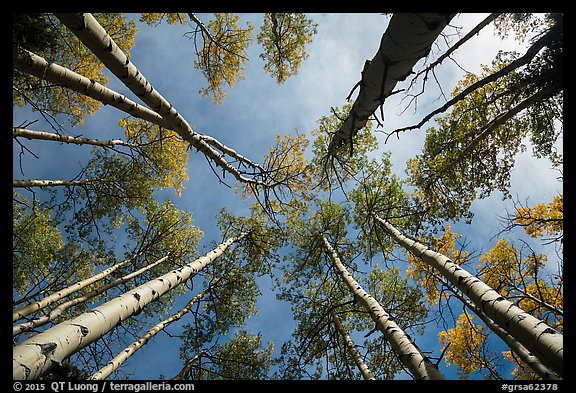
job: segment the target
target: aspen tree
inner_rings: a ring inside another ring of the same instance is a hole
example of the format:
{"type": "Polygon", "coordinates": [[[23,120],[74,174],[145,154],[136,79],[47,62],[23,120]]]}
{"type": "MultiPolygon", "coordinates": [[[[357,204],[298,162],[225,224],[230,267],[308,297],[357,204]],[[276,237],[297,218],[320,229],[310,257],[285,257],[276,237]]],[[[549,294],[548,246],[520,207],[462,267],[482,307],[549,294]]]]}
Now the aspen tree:
{"type": "Polygon", "coordinates": [[[47,372],[54,364],[59,364],[74,353],[98,339],[122,322],[142,310],[145,306],[189,279],[221,255],[231,245],[247,236],[247,232],[237,236],[231,237],[203,256],[179,269],[169,272],[77,317],[59,324],[29,339],[13,348],[13,379],[35,379],[47,372]]]}
{"type": "MultiPolygon", "coordinates": [[[[173,129],[185,140],[204,154],[218,166],[230,173],[238,180],[245,183],[251,183],[257,186],[265,186],[265,182],[244,176],[242,172],[226,161],[223,154],[229,155],[234,159],[260,170],[257,164],[211,137],[194,132],[187,123],[183,123],[184,131],[180,131],[169,121],[159,114],[96,82],[54,63],[50,63],[43,58],[23,48],[18,48],[14,51],[13,60],[14,67],[22,71],[46,80],[88,96],[103,103],[114,107],[128,114],[159,125],[168,129],[173,129]],[[214,147],[222,153],[221,155],[214,147]]],[[[172,109],[171,105],[164,100],[161,104],[162,109],[167,106],[172,109]]]]}
{"type": "MultiPolygon", "coordinates": [[[[347,206],[326,201],[317,201],[319,209],[307,219],[294,220],[288,224],[287,230],[290,234],[290,244],[296,247],[294,251],[287,254],[285,258],[287,264],[284,276],[285,285],[278,298],[291,303],[294,320],[298,323],[291,340],[282,346],[281,367],[281,379],[324,378],[347,379],[364,378],[354,366],[355,362],[330,319],[330,303],[351,336],[360,333],[366,338],[358,347],[362,346],[363,357],[370,366],[370,370],[376,379],[393,379],[405,367],[384,335],[375,334],[374,321],[370,314],[357,301],[350,299],[351,293],[334,267],[331,259],[317,233],[323,233],[330,243],[338,246],[340,259],[348,261],[347,270],[358,269],[353,261],[358,251],[358,243],[350,241],[347,233],[351,220],[347,206]]],[[[423,293],[403,279],[398,269],[384,270],[375,265],[367,278],[358,275],[358,281],[384,309],[389,310],[396,324],[408,331],[423,334],[421,330],[427,313],[422,303],[423,293]]]]}
{"type": "Polygon", "coordinates": [[[88,145],[105,147],[122,146],[133,148],[138,146],[118,139],[108,140],[102,140],[87,138],[71,136],[42,131],[38,131],[16,127],[13,127],[13,138],[17,138],[22,137],[31,140],[43,140],[81,145],[88,145]]]}
{"type": "Polygon", "coordinates": [[[66,297],[75,292],[106,277],[121,267],[125,265],[137,255],[134,255],[114,265],[90,277],[58,291],[35,302],[28,304],[13,311],[13,322],[25,317],[32,313],[42,309],[59,300],[66,297]]]}
{"type": "Polygon", "coordinates": [[[367,365],[362,358],[349,334],[346,331],[342,325],[337,315],[331,307],[330,310],[330,314],[335,327],[339,333],[342,337],[355,362],[357,367],[365,380],[375,380],[374,376],[367,365]]]}
{"type": "Polygon", "coordinates": [[[191,358],[187,359],[184,366],[177,375],[172,378],[172,380],[185,380],[190,373],[193,365],[195,361],[196,361],[206,354],[207,350],[201,350],[191,358]]]}
{"type": "Polygon", "coordinates": [[[561,376],[563,372],[563,335],[542,321],[527,313],[512,303],[482,281],[461,267],[455,264],[448,258],[407,237],[391,224],[374,213],[371,214],[374,218],[398,244],[419,257],[425,262],[434,268],[452,284],[465,294],[491,319],[505,330],[540,359],[543,363],[561,376]]]}
{"type": "Polygon", "coordinates": [[[145,345],[159,332],[174,322],[180,320],[185,314],[191,310],[192,306],[200,300],[206,293],[210,289],[212,285],[216,285],[219,279],[215,279],[210,287],[203,290],[195,296],[179,311],[168,318],[160,322],[150,329],[142,336],[121,352],[97,372],[87,379],[96,380],[101,380],[106,378],[134,353],[145,345]]]}
{"type": "Polygon", "coordinates": [[[17,180],[13,180],[13,187],[18,188],[41,187],[52,187],[59,186],[66,187],[81,186],[86,185],[92,183],[110,183],[114,181],[113,179],[101,178],[88,178],[80,180],[17,180]]]}
{"type": "Polygon", "coordinates": [[[282,84],[290,77],[297,74],[302,62],[307,59],[309,55],[306,50],[306,45],[312,42],[312,38],[317,32],[317,24],[303,14],[299,13],[266,13],[264,16],[264,21],[260,32],[257,37],[258,42],[265,51],[258,56],[265,61],[264,70],[265,72],[276,79],[277,83],[282,84]]]}
{"type": "Polygon", "coordinates": [[[122,118],[118,124],[125,129],[125,140],[116,139],[104,140],[66,135],[43,131],[38,131],[16,127],[13,128],[13,138],[25,138],[29,140],[42,140],[69,144],[94,146],[102,148],[118,149],[122,147],[126,148],[130,154],[135,153],[137,159],[150,168],[150,172],[160,179],[159,186],[173,186],[177,195],[181,195],[182,183],[187,180],[186,165],[188,157],[188,149],[186,143],[182,141],[178,135],[170,130],[162,129],[158,126],[142,120],[138,121],[122,118]]]}
{"type": "Polygon", "coordinates": [[[390,317],[390,316],[374,298],[364,290],[348,271],[324,235],[320,235],[324,248],[329,254],[338,273],[357,301],[369,312],[377,327],[391,344],[400,360],[410,371],[413,375],[415,379],[436,380],[444,380],[443,376],[437,368],[421,351],[406,334],[390,317]]]}
{"type": "Polygon", "coordinates": [[[13,64],[14,68],[39,78],[67,88],[105,104],[112,106],[133,116],[170,128],[170,125],[157,113],[129,99],[123,95],[99,83],[66,68],[54,62],[49,62],[44,58],[34,53],[23,48],[15,48],[13,55],[13,64]]]}
{"type": "Polygon", "coordinates": [[[60,304],[44,316],[13,326],[13,336],[27,331],[33,328],[41,326],[53,321],[68,309],[71,307],[89,300],[100,294],[104,293],[109,289],[114,287],[131,279],[161,263],[167,260],[169,256],[166,256],[134,272],[112,281],[77,297],[66,301],[60,304]]]}
{"type": "MultiPolygon", "coordinates": [[[[14,13],[13,36],[13,47],[22,47],[78,73],[106,87],[108,78],[104,75],[103,66],[73,35],[50,13],[14,13]]],[[[27,73],[15,72],[13,76],[13,102],[21,107],[28,104],[35,110],[50,117],[64,115],[72,126],[83,125],[85,117],[93,115],[101,106],[101,102],[92,100],[86,96],[76,94],[63,86],[56,84],[46,83],[39,79],[31,77],[27,73]]],[[[128,53],[132,47],[137,29],[135,21],[125,17],[120,13],[95,13],[95,17],[128,53]]],[[[59,123],[59,119],[54,122],[59,123]]]]}
{"type": "Polygon", "coordinates": [[[490,330],[503,340],[514,353],[534,372],[544,380],[555,380],[560,379],[551,369],[546,366],[524,346],[520,343],[497,324],[484,314],[480,308],[473,303],[451,284],[441,277],[434,273],[432,273],[436,279],[440,282],[447,288],[470,310],[480,318],[490,330]]]}
{"type": "Polygon", "coordinates": [[[194,41],[194,50],[196,57],[194,61],[194,68],[201,71],[207,82],[207,86],[200,89],[199,93],[206,98],[209,94],[215,104],[221,104],[228,93],[222,88],[224,84],[231,88],[238,82],[244,79],[244,63],[248,61],[246,50],[252,40],[253,25],[248,21],[245,29],[238,26],[239,16],[229,13],[215,13],[214,18],[205,25],[195,13],[142,13],[139,20],[155,27],[165,18],[170,25],[178,23],[183,25],[192,21],[196,26],[194,31],[183,34],[194,41]],[[198,43],[198,32],[202,39],[202,43],[198,43]]]}
{"type": "Polygon", "coordinates": [[[176,132],[191,145],[204,154],[218,166],[231,174],[240,182],[249,183],[259,186],[267,186],[266,182],[255,178],[246,177],[236,168],[229,163],[207,143],[202,139],[202,135],[195,132],[190,125],[172,105],[157,91],[153,87],[130,61],[124,53],[91,14],[57,14],[57,16],[108,68],[114,74],[135,94],[147,104],[171,125],[169,128],[176,132]]]}
{"type": "Polygon", "coordinates": [[[428,55],[435,40],[455,14],[430,13],[426,14],[408,13],[395,13],[391,18],[387,28],[382,37],[379,48],[372,60],[366,61],[362,74],[359,93],[349,114],[342,125],[333,135],[328,148],[329,154],[336,156],[338,147],[351,140],[354,135],[364,126],[369,118],[392,92],[398,81],[404,80],[412,71],[413,66],[422,58],[428,55]]]}
{"type": "MultiPolygon", "coordinates": [[[[425,289],[428,297],[427,301],[429,305],[434,306],[438,304],[440,300],[447,298],[446,294],[442,289],[448,289],[449,293],[453,295],[463,303],[466,307],[480,318],[490,330],[503,340],[514,352],[524,364],[533,369],[535,373],[544,379],[558,379],[555,373],[547,367],[535,356],[501,327],[485,315],[480,308],[463,295],[461,291],[456,288],[430,266],[417,257],[408,252],[407,254],[409,266],[407,271],[408,276],[420,283],[425,289]]],[[[447,223],[445,232],[438,238],[434,238],[431,243],[432,247],[455,263],[460,267],[470,257],[466,251],[456,250],[455,238],[460,236],[451,232],[451,227],[447,223]]],[[[499,262],[503,265],[496,267],[480,267],[483,272],[483,280],[491,287],[498,288],[500,293],[509,298],[509,293],[503,291],[503,286],[496,281],[501,280],[506,280],[509,275],[517,271],[530,270],[523,267],[518,267],[499,262]]],[[[454,351],[454,347],[449,347],[447,353],[454,351]]],[[[517,255],[512,255],[514,262],[517,255]]],[[[481,259],[486,259],[484,255],[481,259]]]]}

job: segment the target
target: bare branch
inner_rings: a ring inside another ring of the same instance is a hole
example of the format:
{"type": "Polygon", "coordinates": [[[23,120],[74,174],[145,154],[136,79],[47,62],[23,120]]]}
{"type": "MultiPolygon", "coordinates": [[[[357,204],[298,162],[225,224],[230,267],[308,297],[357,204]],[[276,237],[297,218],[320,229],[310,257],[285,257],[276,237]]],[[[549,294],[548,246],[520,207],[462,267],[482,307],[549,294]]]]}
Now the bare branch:
{"type": "Polygon", "coordinates": [[[548,32],[539,39],[528,49],[524,55],[512,62],[498,71],[491,74],[469,86],[442,106],[425,116],[418,124],[397,129],[389,133],[385,141],[394,133],[398,134],[405,131],[416,129],[421,127],[434,116],[444,112],[456,103],[466,98],[469,94],[485,85],[498,79],[508,74],[518,68],[529,63],[536,56],[539,51],[549,44],[551,39],[552,33],[548,32]]]}

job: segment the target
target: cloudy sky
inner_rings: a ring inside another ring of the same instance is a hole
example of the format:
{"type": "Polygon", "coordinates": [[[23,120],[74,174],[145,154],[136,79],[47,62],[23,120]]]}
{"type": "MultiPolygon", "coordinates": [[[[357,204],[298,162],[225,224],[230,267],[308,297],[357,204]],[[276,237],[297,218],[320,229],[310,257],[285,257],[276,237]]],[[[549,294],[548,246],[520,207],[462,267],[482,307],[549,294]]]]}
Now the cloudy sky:
{"type": "MultiPolygon", "coordinates": [[[[196,131],[210,135],[255,161],[261,161],[268,147],[274,144],[277,133],[293,134],[296,129],[309,135],[319,118],[330,114],[330,107],[339,107],[346,103],[346,96],[358,81],[365,60],[373,58],[390,18],[380,14],[308,14],[318,25],[318,33],[308,48],[309,57],[302,65],[297,76],[290,78],[281,86],[263,72],[263,61],[259,58],[260,48],[255,42],[247,49],[246,78],[230,89],[222,105],[214,105],[210,99],[201,97],[197,91],[205,85],[202,75],[193,68],[193,42],[183,35],[192,29],[188,26],[169,26],[165,22],[154,28],[139,23],[134,46],[131,52],[131,61],[147,79],[188,121],[196,131]]],[[[221,185],[202,156],[191,151],[188,167],[189,179],[180,198],[172,197],[178,207],[193,213],[194,223],[205,233],[201,245],[222,240],[214,218],[224,205],[236,215],[246,214],[250,204],[230,189],[221,185]]],[[[13,149],[13,175],[15,179],[64,179],[76,176],[89,157],[90,149],[44,142],[25,141],[26,146],[37,155],[38,160],[28,154],[22,161],[23,176],[18,165],[20,149],[15,143],[13,149]]],[[[478,72],[481,65],[490,63],[498,50],[521,49],[513,40],[502,41],[488,27],[455,53],[456,62],[446,59],[435,73],[445,95],[449,95],[464,71],[478,72]]],[[[519,156],[512,177],[511,194],[532,205],[551,201],[552,197],[562,191],[562,186],[547,160],[538,160],[531,157],[529,153],[519,156]]],[[[161,333],[155,339],[130,358],[124,371],[133,379],[155,379],[161,374],[171,378],[183,366],[178,356],[179,341],[161,333]]],[[[269,291],[270,278],[258,280],[263,294],[258,304],[260,315],[249,319],[246,329],[262,335],[262,342],[273,341],[278,353],[283,341],[289,338],[294,327],[289,306],[275,300],[275,294],[269,291]]],[[[492,237],[502,228],[498,217],[513,209],[510,201],[504,201],[498,192],[474,204],[475,218],[471,226],[457,225],[454,229],[462,232],[473,250],[486,252],[498,241],[492,237]]],[[[429,80],[425,94],[420,97],[416,106],[407,107],[398,94],[385,102],[385,131],[413,124],[444,102],[436,83],[429,80]]],[[[401,134],[400,139],[392,138],[384,145],[384,134],[377,134],[381,151],[392,150],[393,171],[404,177],[405,162],[421,150],[425,128],[401,134]]],[[[119,138],[124,134],[116,122],[125,114],[111,107],[103,107],[94,117],[86,119],[85,126],[71,130],[72,134],[101,139],[119,138]]],[[[458,27],[462,36],[488,14],[461,14],[452,20],[451,25],[458,27]]],[[[50,131],[39,115],[15,108],[13,118],[15,126],[27,120],[40,119],[30,129],[50,131]]],[[[419,347],[438,355],[442,351],[434,333],[418,340],[419,347]]],[[[262,14],[242,14],[240,25],[251,20],[257,32],[262,23],[262,14]]],[[[132,93],[110,73],[108,87],[132,97],[132,93]]],[[[441,371],[448,377],[455,377],[455,367],[445,368],[442,362],[441,371]]],[[[198,14],[200,19],[207,22],[212,15],[198,14]]],[[[172,333],[178,333],[178,324],[167,329],[172,333]]],[[[442,42],[433,52],[447,48],[442,42]]],[[[446,28],[447,33],[457,33],[455,28],[446,28]]],[[[449,40],[453,44],[457,38],[453,35],[449,40]]]]}

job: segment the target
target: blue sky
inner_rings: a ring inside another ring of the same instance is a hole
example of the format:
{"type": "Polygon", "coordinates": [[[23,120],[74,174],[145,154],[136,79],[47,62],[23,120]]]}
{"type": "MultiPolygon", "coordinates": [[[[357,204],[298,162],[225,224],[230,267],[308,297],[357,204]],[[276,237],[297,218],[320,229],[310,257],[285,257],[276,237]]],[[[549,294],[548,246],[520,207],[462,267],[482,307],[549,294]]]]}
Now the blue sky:
{"type": "MultiPolygon", "coordinates": [[[[182,35],[192,29],[187,26],[169,26],[165,22],[156,27],[149,27],[139,23],[134,46],[130,53],[132,62],[148,80],[188,121],[196,131],[210,135],[255,161],[261,161],[268,147],[274,144],[277,133],[294,133],[296,129],[310,135],[320,117],[330,114],[330,107],[340,107],[353,86],[358,82],[364,62],[374,56],[390,18],[380,14],[328,14],[309,14],[318,24],[318,33],[308,48],[309,57],[302,65],[298,74],[280,85],[263,72],[263,61],[259,58],[260,48],[255,42],[247,49],[246,78],[230,89],[222,105],[214,105],[210,99],[201,97],[197,91],[206,84],[201,74],[193,68],[193,42],[182,35]]],[[[219,183],[203,156],[191,151],[188,166],[189,179],[180,198],[170,196],[179,207],[193,213],[194,222],[204,233],[203,246],[221,239],[215,218],[221,207],[226,206],[233,214],[246,215],[250,203],[219,183]]],[[[22,163],[24,177],[20,172],[18,160],[19,146],[13,143],[13,178],[61,179],[75,176],[89,157],[90,149],[44,142],[26,141],[26,146],[40,158],[26,156],[22,163]]],[[[519,48],[513,40],[502,41],[488,28],[455,53],[458,64],[446,59],[435,73],[445,94],[449,95],[464,69],[478,73],[481,64],[489,64],[498,50],[519,48]]],[[[548,161],[532,158],[529,149],[518,158],[511,180],[511,194],[531,205],[548,202],[563,189],[548,161]]],[[[124,370],[133,379],[155,379],[161,374],[171,378],[183,366],[178,356],[179,341],[161,332],[156,338],[129,359],[124,370]]],[[[259,316],[250,318],[243,329],[262,334],[262,342],[273,341],[278,354],[283,341],[290,337],[294,325],[289,305],[277,301],[269,289],[271,280],[265,276],[259,282],[262,295],[258,303],[259,316]]],[[[494,235],[502,228],[498,217],[513,209],[510,201],[504,201],[498,192],[488,198],[475,202],[472,208],[476,215],[472,225],[457,224],[454,229],[462,232],[473,250],[485,252],[495,244],[494,235]]],[[[417,107],[407,108],[400,95],[389,97],[384,106],[386,115],[385,130],[390,130],[415,123],[443,102],[436,84],[429,80],[426,93],[419,98],[417,107]]],[[[424,140],[424,131],[430,123],[421,129],[402,134],[400,139],[392,138],[384,146],[384,134],[377,134],[381,151],[392,150],[393,171],[404,177],[405,162],[420,151],[424,140]]],[[[104,106],[80,128],[70,129],[72,134],[101,139],[122,137],[122,130],[116,123],[124,114],[114,108],[104,106]]],[[[40,119],[30,129],[51,131],[39,115],[15,108],[12,121],[15,126],[26,120],[40,119]]],[[[462,27],[463,35],[488,14],[460,14],[450,24],[462,27]]],[[[441,349],[435,333],[418,339],[419,347],[438,355],[441,349]]],[[[262,23],[262,14],[241,14],[241,26],[249,19],[255,26],[255,36],[262,23]]],[[[109,73],[109,88],[133,97],[131,92],[109,73]]],[[[440,370],[449,378],[455,378],[455,366],[446,368],[442,361],[440,370]]],[[[174,324],[167,331],[177,334],[180,324],[174,324]]],[[[206,23],[210,18],[210,14],[197,14],[206,23]]],[[[521,233],[514,233],[513,238],[522,237],[521,233]]]]}

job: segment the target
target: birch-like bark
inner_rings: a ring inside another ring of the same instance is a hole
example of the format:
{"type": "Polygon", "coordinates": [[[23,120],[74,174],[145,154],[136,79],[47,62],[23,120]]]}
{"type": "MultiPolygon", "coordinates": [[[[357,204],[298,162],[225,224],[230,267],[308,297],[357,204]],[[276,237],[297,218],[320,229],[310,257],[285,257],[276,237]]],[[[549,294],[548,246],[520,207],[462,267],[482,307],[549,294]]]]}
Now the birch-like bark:
{"type": "MultiPolygon", "coordinates": [[[[185,118],[157,91],[153,87],[132,63],[120,48],[91,14],[87,13],[72,13],[68,14],[56,13],[56,17],[76,35],[84,45],[92,51],[114,75],[118,77],[133,93],[171,124],[170,129],[175,131],[185,140],[205,155],[224,170],[230,173],[239,181],[260,186],[267,186],[267,184],[259,180],[243,176],[240,171],[231,165],[203,139],[202,135],[195,132],[185,118]]],[[[252,162],[243,158],[236,157],[248,165],[252,162]]]]}
{"type": "Polygon", "coordinates": [[[100,280],[109,275],[139,255],[138,253],[108,268],[103,270],[97,274],[85,279],[45,297],[35,302],[26,305],[13,311],[13,322],[14,322],[32,313],[42,309],[55,302],[87,286],[100,280]]]}
{"type": "Polygon", "coordinates": [[[145,345],[160,331],[179,319],[191,310],[194,304],[202,298],[208,290],[220,280],[216,279],[210,287],[208,287],[195,296],[187,303],[185,307],[173,315],[157,324],[149,330],[142,336],[121,352],[116,356],[102,368],[87,379],[91,380],[102,380],[106,378],[117,369],[134,353],[145,345]]]}
{"type": "Polygon", "coordinates": [[[361,128],[365,126],[368,119],[392,92],[398,81],[402,81],[410,75],[415,64],[429,53],[432,45],[438,36],[455,14],[439,13],[426,13],[422,14],[414,13],[395,13],[390,20],[388,27],[382,37],[379,49],[371,61],[367,61],[362,73],[359,94],[348,116],[340,128],[335,132],[329,145],[328,151],[330,155],[335,156],[338,148],[352,138],[361,128]]]}
{"type": "Polygon", "coordinates": [[[184,366],[178,374],[171,379],[174,380],[183,380],[187,378],[189,374],[193,364],[195,361],[205,355],[208,352],[205,350],[201,350],[195,355],[191,358],[186,361],[184,366]]]}
{"type": "Polygon", "coordinates": [[[211,251],[194,261],[178,269],[169,272],[75,318],[61,323],[29,339],[13,348],[13,380],[30,379],[36,379],[44,374],[55,364],[60,364],[67,358],[81,349],[100,338],[123,321],[140,312],[148,304],[186,281],[220,256],[229,246],[245,237],[248,233],[243,233],[238,236],[231,237],[211,251]]]}
{"type": "Polygon", "coordinates": [[[546,366],[524,346],[515,339],[497,324],[484,314],[481,309],[464,296],[461,292],[443,278],[434,273],[431,274],[451,291],[463,304],[475,314],[485,323],[487,327],[503,340],[510,349],[514,351],[522,361],[526,364],[538,375],[545,380],[558,380],[560,379],[551,369],[546,366]]]}
{"type": "Polygon", "coordinates": [[[99,101],[104,104],[112,106],[132,116],[140,118],[162,126],[171,130],[171,124],[157,113],[100,84],[55,63],[50,63],[42,57],[22,48],[13,51],[13,66],[21,71],[53,83],[57,85],[65,87],[99,101]]]}
{"type": "Polygon", "coordinates": [[[450,260],[444,255],[432,250],[420,243],[407,237],[388,222],[377,215],[373,214],[374,219],[394,238],[397,243],[421,259],[435,269],[453,285],[465,294],[487,316],[523,345],[546,365],[559,375],[563,376],[563,335],[542,321],[526,312],[502,296],[498,292],[470,273],[450,260]]]}
{"type": "Polygon", "coordinates": [[[110,289],[135,277],[163,262],[168,259],[168,255],[127,275],[101,286],[89,292],[60,304],[48,313],[48,314],[36,319],[13,326],[13,336],[20,334],[36,327],[43,326],[49,322],[53,321],[69,308],[93,298],[98,295],[103,293],[110,289]]]}
{"type": "Polygon", "coordinates": [[[13,180],[13,187],[17,188],[40,187],[65,186],[79,186],[91,183],[102,182],[111,182],[115,180],[103,178],[88,178],[86,179],[78,180],[74,181],[66,180],[13,180]]]}
{"type": "Polygon", "coordinates": [[[325,249],[329,254],[336,270],[354,296],[355,300],[366,309],[375,323],[377,328],[381,331],[386,339],[391,345],[402,364],[410,370],[415,379],[430,380],[444,380],[444,377],[437,368],[420,350],[411,340],[409,336],[394,322],[390,316],[376,300],[364,290],[348,271],[324,235],[320,235],[325,249]]]}
{"type": "Polygon", "coordinates": [[[208,135],[202,134],[201,137],[202,140],[209,145],[219,150],[223,153],[251,167],[263,173],[267,171],[259,164],[252,161],[246,157],[240,154],[235,150],[223,144],[216,139],[208,135]]]}
{"type": "Polygon", "coordinates": [[[80,145],[89,145],[103,147],[125,146],[134,149],[138,148],[141,146],[116,139],[110,140],[102,140],[79,137],[65,135],[42,131],[37,131],[21,128],[13,127],[13,138],[22,137],[31,140],[43,140],[80,145]]]}
{"type": "Polygon", "coordinates": [[[334,324],[337,330],[342,337],[355,362],[357,367],[365,380],[375,380],[375,378],[368,366],[363,360],[354,343],[351,338],[342,325],[338,317],[331,307],[330,312],[334,324]]]}

